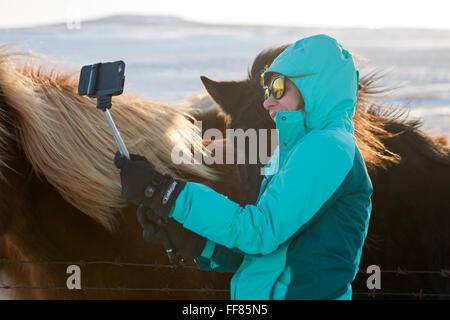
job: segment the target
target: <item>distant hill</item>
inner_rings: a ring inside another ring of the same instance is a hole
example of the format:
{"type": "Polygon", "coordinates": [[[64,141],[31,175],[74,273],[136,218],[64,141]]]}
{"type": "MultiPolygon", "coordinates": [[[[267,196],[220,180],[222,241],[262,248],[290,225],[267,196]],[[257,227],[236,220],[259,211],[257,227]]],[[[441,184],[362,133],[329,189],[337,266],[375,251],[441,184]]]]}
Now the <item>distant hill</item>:
{"type": "MultiPolygon", "coordinates": [[[[107,27],[113,26],[138,27],[152,27],[156,26],[177,27],[214,27],[220,25],[215,25],[186,20],[175,16],[155,16],[133,15],[114,15],[101,18],[86,20],[81,20],[81,25],[85,28],[102,26],[107,27]]],[[[14,31],[57,31],[62,28],[66,29],[67,23],[58,23],[56,24],[43,25],[30,27],[8,28],[2,28],[14,31]]]]}
{"type": "Polygon", "coordinates": [[[138,25],[178,25],[192,25],[194,26],[203,24],[196,22],[186,20],[178,17],[172,16],[154,16],[132,15],[115,15],[91,20],[83,20],[82,24],[88,25],[105,24],[115,24],[138,25]]]}
{"type": "MultiPolygon", "coordinates": [[[[178,28],[219,28],[238,29],[236,28],[252,29],[256,28],[261,29],[278,29],[283,30],[294,29],[298,30],[305,29],[321,31],[334,30],[371,30],[363,27],[340,27],[318,26],[299,25],[295,26],[278,26],[267,24],[263,25],[231,24],[215,24],[193,21],[174,16],[156,15],[142,15],[120,14],[100,18],[85,20],[81,20],[82,29],[86,29],[96,31],[96,29],[113,28],[122,26],[126,28],[151,28],[155,27],[178,28]]],[[[0,30],[7,30],[11,31],[39,33],[44,32],[57,33],[63,30],[67,30],[67,22],[29,27],[7,28],[0,28],[0,30]]],[[[408,28],[382,28],[379,30],[392,30],[410,32],[423,29],[408,28]]],[[[422,30],[428,32],[428,28],[422,30]]],[[[438,30],[441,32],[444,30],[438,30]]],[[[450,30],[446,30],[448,33],[450,30]]]]}

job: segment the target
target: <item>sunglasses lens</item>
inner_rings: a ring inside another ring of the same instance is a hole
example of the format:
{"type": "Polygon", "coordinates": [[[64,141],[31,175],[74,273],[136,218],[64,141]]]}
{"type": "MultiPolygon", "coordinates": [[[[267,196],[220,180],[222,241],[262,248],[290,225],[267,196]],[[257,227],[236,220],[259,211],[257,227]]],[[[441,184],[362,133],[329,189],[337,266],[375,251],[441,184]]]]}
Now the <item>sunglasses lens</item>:
{"type": "Polygon", "coordinates": [[[283,96],[285,88],[284,87],[284,82],[282,78],[277,78],[273,81],[272,86],[273,95],[275,99],[279,99],[283,96]]]}
{"type": "Polygon", "coordinates": [[[269,88],[266,87],[264,93],[264,100],[267,100],[270,96],[271,94],[269,88]]]}

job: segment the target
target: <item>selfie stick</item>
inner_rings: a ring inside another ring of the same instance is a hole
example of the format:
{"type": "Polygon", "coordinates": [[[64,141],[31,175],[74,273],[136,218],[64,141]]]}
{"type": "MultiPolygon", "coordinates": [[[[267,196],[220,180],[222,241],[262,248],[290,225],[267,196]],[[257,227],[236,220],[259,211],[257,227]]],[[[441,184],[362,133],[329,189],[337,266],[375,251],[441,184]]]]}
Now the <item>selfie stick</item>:
{"type": "MultiPolygon", "coordinates": [[[[113,134],[121,154],[124,155],[127,159],[131,159],[129,153],[121,137],[119,132],[116,127],[114,122],[112,119],[108,109],[112,107],[111,100],[111,96],[104,96],[97,98],[97,108],[102,110],[108,124],[113,134]]],[[[170,262],[172,263],[175,257],[175,255],[171,245],[167,238],[167,243],[165,243],[166,252],[168,256],[170,262]]]]}
{"type": "MultiPolygon", "coordinates": [[[[96,107],[101,110],[102,110],[106,120],[113,134],[115,140],[119,148],[121,154],[130,160],[130,156],[128,151],[114,122],[108,110],[112,107],[111,99],[111,95],[105,95],[103,96],[97,97],[97,102],[96,107]]],[[[97,72],[99,64],[95,64],[91,70],[87,92],[88,96],[94,97],[97,72]]],[[[172,246],[168,237],[167,236],[164,245],[170,262],[172,263],[175,258],[175,254],[172,248],[172,246]]]]}

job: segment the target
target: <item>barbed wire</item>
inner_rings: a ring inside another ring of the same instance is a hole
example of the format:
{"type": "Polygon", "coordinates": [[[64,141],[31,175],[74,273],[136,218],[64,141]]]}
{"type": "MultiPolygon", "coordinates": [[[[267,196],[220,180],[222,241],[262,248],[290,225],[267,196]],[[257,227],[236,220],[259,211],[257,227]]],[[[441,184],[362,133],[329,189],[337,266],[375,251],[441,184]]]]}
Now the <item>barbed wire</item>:
{"type": "MultiPolygon", "coordinates": [[[[83,260],[73,261],[64,261],[34,260],[16,260],[0,258],[0,263],[9,264],[35,264],[48,265],[52,264],[57,265],[77,265],[81,267],[89,265],[112,265],[122,267],[126,266],[137,267],[148,267],[157,269],[159,268],[176,269],[180,267],[176,265],[172,265],[152,263],[135,263],[116,261],[87,261],[83,260]]],[[[99,288],[82,286],[82,289],[71,289],[78,291],[119,291],[123,292],[138,291],[147,291],[166,292],[166,293],[175,292],[223,293],[229,293],[229,289],[194,288],[171,288],[167,287],[161,288],[139,288],[117,287],[109,287],[99,288]]],[[[9,290],[7,289],[45,290],[70,290],[66,287],[52,286],[35,286],[13,285],[7,285],[0,283],[0,289],[9,290]]],[[[201,270],[193,266],[183,266],[184,269],[208,272],[205,270],[201,270]]]]}
{"type": "Polygon", "coordinates": [[[411,292],[407,293],[403,292],[379,292],[375,291],[365,292],[353,292],[353,295],[366,296],[370,298],[376,298],[376,296],[398,296],[411,297],[415,297],[420,299],[427,298],[450,298],[450,294],[432,293],[423,293],[423,289],[418,292],[411,292]]]}
{"type": "MultiPolygon", "coordinates": [[[[0,263],[15,264],[13,263],[22,264],[50,264],[73,265],[77,265],[81,266],[101,264],[107,264],[119,266],[131,266],[142,267],[163,268],[177,268],[177,265],[156,264],[156,263],[152,264],[144,263],[134,263],[115,261],[86,261],[82,260],[74,261],[57,261],[35,260],[15,260],[0,258],[0,263]]],[[[196,267],[192,266],[184,266],[183,269],[192,269],[202,271],[196,267]]]]}
{"type": "Polygon", "coordinates": [[[7,285],[0,283],[0,289],[11,289],[42,290],[57,290],[80,291],[120,291],[124,292],[135,291],[147,291],[168,292],[166,293],[175,292],[187,292],[210,293],[230,293],[229,289],[222,289],[200,288],[171,288],[167,287],[161,288],[138,288],[116,287],[102,287],[98,288],[94,287],[83,287],[79,289],[68,289],[67,287],[53,286],[25,286],[7,285]]]}
{"type": "MultiPolygon", "coordinates": [[[[393,270],[380,270],[381,273],[389,273],[397,275],[438,275],[445,278],[450,278],[450,270],[445,269],[435,270],[408,270],[397,267],[397,269],[393,270]]],[[[358,273],[362,273],[367,274],[361,267],[358,272],[358,273]]]]}
{"type": "MultiPolygon", "coordinates": [[[[125,266],[138,267],[162,268],[177,269],[178,265],[172,265],[152,263],[135,263],[115,261],[87,261],[83,260],[71,261],[28,260],[16,260],[0,258],[0,264],[39,264],[72,265],[86,266],[89,265],[112,265],[121,267],[125,266]]],[[[118,291],[122,292],[139,291],[153,291],[170,293],[171,292],[224,293],[229,293],[229,289],[192,288],[138,288],[116,287],[106,287],[102,288],[90,287],[83,287],[80,289],[72,289],[78,291],[118,291]]],[[[353,292],[353,295],[360,296],[366,296],[370,298],[374,298],[378,296],[404,296],[415,297],[420,299],[427,298],[450,298],[450,294],[440,293],[424,293],[421,288],[419,292],[381,292],[374,290],[367,292],[353,292]]],[[[394,274],[398,276],[417,275],[436,275],[445,278],[450,278],[450,270],[445,269],[435,270],[408,270],[398,267],[394,270],[380,270],[381,273],[387,273],[394,274]]],[[[0,289],[8,290],[9,289],[40,290],[70,290],[66,287],[52,286],[37,286],[7,285],[0,282],[0,289]]],[[[184,266],[183,269],[209,272],[193,266],[184,266]]],[[[361,267],[357,272],[367,274],[361,267]]]]}
{"type": "MultiPolygon", "coordinates": [[[[50,264],[73,265],[86,266],[84,265],[107,264],[121,266],[151,267],[154,268],[176,268],[179,266],[175,265],[160,264],[152,263],[153,264],[145,263],[135,263],[116,261],[94,261],[78,260],[66,261],[58,260],[60,261],[42,260],[14,260],[10,259],[0,258],[0,263],[15,264],[13,263],[22,264],[50,264]]],[[[408,270],[398,267],[394,270],[380,270],[381,273],[391,273],[399,275],[425,274],[434,275],[438,275],[445,278],[450,278],[450,270],[446,269],[434,270],[408,270]]],[[[191,269],[199,271],[206,271],[198,268],[194,266],[184,266],[183,269],[191,269]]],[[[367,274],[363,268],[359,268],[359,273],[367,274]]]]}

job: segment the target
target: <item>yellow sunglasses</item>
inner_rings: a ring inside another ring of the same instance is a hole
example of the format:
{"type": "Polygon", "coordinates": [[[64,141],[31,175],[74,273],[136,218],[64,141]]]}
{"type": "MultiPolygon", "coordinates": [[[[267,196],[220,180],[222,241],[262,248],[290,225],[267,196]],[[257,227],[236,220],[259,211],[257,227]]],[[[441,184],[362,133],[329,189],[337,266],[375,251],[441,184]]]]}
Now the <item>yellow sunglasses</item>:
{"type": "Polygon", "coordinates": [[[310,74],[305,74],[294,76],[292,76],[278,75],[273,78],[270,85],[269,86],[265,86],[263,87],[265,92],[265,100],[266,100],[272,95],[277,100],[281,99],[284,95],[286,91],[286,79],[301,78],[306,77],[312,75],[312,73],[308,73],[310,74]]]}
{"type": "Polygon", "coordinates": [[[285,79],[287,78],[283,75],[280,75],[273,78],[271,83],[269,86],[265,86],[264,88],[265,92],[265,100],[266,100],[272,95],[277,100],[281,99],[283,97],[286,90],[286,84],[285,79]]]}

